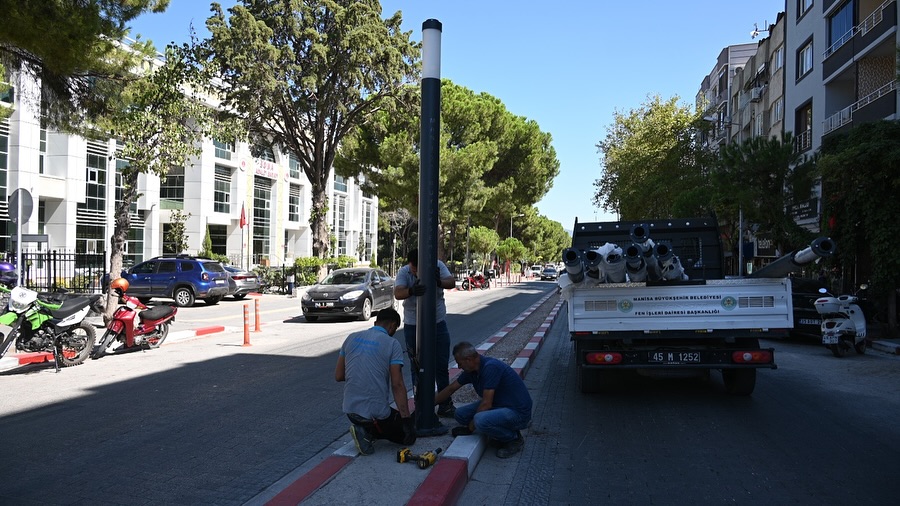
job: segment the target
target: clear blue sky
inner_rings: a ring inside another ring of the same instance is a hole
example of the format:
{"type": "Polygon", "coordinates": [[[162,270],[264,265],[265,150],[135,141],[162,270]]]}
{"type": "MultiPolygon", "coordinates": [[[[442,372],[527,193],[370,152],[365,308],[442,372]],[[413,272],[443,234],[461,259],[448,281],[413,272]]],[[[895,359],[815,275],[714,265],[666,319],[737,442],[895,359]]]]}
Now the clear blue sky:
{"type": "MultiPolygon", "coordinates": [[[[530,0],[381,0],[384,16],[401,9],[405,31],[410,29],[414,40],[421,40],[421,23],[432,17],[442,22],[441,76],[477,92],[486,92],[500,99],[511,113],[537,121],[542,131],[551,133],[561,170],[548,194],[537,204],[539,212],[571,231],[574,221],[612,220],[616,218],[593,206],[594,181],[602,176],[596,143],[605,137],[616,110],[624,112],[640,107],[649,97],[658,94],[665,99],[678,95],[683,103],[692,105],[702,79],[712,70],[723,47],[748,42],[755,22],[762,29],[784,10],[785,0],[648,0],[640,1],[560,0],[553,2],[530,0]]],[[[132,34],[154,41],[158,49],[171,41],[186,42],[192,22],[201,38],[208,35],[204,24],[210,13],[206,0],[173,0],[165,13],[144,15],[132,23],[132,34]]],[[[235,0],[221,0],[224,9],[235,4],[235,0]]]]}

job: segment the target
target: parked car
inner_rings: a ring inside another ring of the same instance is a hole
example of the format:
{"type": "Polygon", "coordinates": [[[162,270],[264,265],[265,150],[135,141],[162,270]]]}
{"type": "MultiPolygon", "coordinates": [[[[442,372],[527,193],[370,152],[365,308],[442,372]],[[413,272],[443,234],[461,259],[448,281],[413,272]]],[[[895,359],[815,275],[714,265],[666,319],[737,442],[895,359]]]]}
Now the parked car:
{"type": "Polygon", "coordinates": [[[543,269],[544,268],[540,265],[532,265],[530,268],[530,273],[531,277],[538,277],[540,276],[543,269]]]}
{"type": "Polygon", "coordinates": [[[228,274],[220,262],[209,259],[197,258],[187,255],[178,255],[170,257],[156,257],[138,264],[131,268],[122,272],[121,276],[129,281],[129,293],[145,303],[154,297],[169,298],[174,299],[177,306],[181,307],[192,306],[197,298],[211,305],[217,304],[229,291],[228,274]]]}
{"type": "Polygon", "coordinates": [[[549,280],[553,281],[557,280],[558,276],[558,272],[556,268],[552,266],[547,266],[542,270],[541,275],[541,280],[549,280]]]}
{"type": "Polygon", "coordinates": [[[302,312],[308,322],[316,322],[320,316],[354,316],[363,321],[370,319],[372,313],[390,307],[399,307],[393,296],[394,279],[380,269],[370,268],[347,268],[335,270],[322,280],[308,288],[301,299],[302,312]]]}
{"type": "Polygon", "coordinates": [[[248,294],[252,292],[257,292],[261,289],[261,285],[259,279],[255,273],[232,266],[224,266],[224,268],[230,275],[236,286],[229,294],[236,299],[243,299],[248,294]]]}

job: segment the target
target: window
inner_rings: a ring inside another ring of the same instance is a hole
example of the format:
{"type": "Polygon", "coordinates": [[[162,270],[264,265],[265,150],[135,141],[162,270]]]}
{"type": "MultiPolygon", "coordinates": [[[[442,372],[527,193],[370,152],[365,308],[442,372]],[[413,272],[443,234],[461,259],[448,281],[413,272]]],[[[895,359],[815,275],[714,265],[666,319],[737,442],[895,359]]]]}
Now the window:
{"type": "Polygon", "coordinates": [[[289,189],[288,210],[288,221],[293,222],[300,222],[301,197],[301,185],[291,184],[289,189]]]}
{"type": "Polygon", "coordinates": [[[106,207],[105,183],[106,179],[107,157],[105,150],[105,146],[95,145],[97,143],[89,142],[86,157],[86,197],[85,202],[77,204],[79,209],[86,209],[103,212],[105,215],[106,207]]]}
{"type": "Polygon", "coordinates": [[[800,152],[804,152],[810,150],[812,146],[812,127],[813,113],[812,104],[810,103],[803,106],[796,111],[795,129],[796,141],[796,149],[800,152]]]}
{"type": "Polygon", "coordinates": [[[854,24],[854,15],[855,9],[853,0],[849,0],[838,9],[832,16],[828,18],[828,38],[829,52],[833,51],[852,39],[854,24]]]}
{"type": "Polygon", "coordinates": [[[226,255],[227,251],[227,241],[228,237],[226,225],[217,225],[209,224],[208,228],[212,245],[211,252],[222,255],[226,255]]]}
{"type": "Polygon", "coordinates": [[[216,165],[215,168],[214,207],[214,212],[229,213],[231,200],[231,186],[232,170],[227,167],[216,165]]]}
{"type": "Polygon", "coordinates": [[[347,192],[347,184],[346,179],[342,176],[335,175],[334,180],[334,190],[343,192],[347,192]]]}
{"type": "Polygon", "coordinates": [[[813,65],[813,44],[811,40],[799,50],[797,54],[797,80],[799,80],[810,72],[811,72],[813,65]]]}
{"type": "Polygon", "coordinates": [[[797,0],[798,4],[798,19],[802,17],[812,8],[813,4],[813,0],[797,0]]]}
{"type": "Polygon", "coordinates": [[[361,260],[367,260],[371,258],[373,253],[372,248],[373,247],[372,242],[373,237],[372,230],[373,225],[372,220],[373,220],[372,203],[366,202],[364,205],[363,230],[364,238],[364,258],[361,260]]]}
{"type": "MultiPolygon", "coordinates": [[[[115,194],[116,204],[122,202],[124,197],[124,178],[122,174],[124,169],[128,168],[130,164],[128,160],[117,158],[116,161],[115,184],[115,194]]],[[[129,207],[129,212],[133,213],[137,212],[137,199],[135,198],[131,203],[129,207]]]]}
{"type": "Polygon", "coordinates": [[[252,233],[253,241],[253,251],[256,259],[263,257],[268,256],[270,252],[270,236],[272,193],[272,180],[262,177],[254,176],[253,203],[253,229],[252,233]]]}
{"type": "Polygon", "coordinates": [[[45,164],[45,160],[47,152],[47,131],[45,122],[42,118],[41,123],[39,142],[39,173],[42,174],[44,173],[45,164]]]}
{"type": "Polygon", "coordinates": [[[782,45],[777,48],[774,54],[773,59],[773,73],[779,70],[783,67],[784,63],[784,46],[782,45]]]}
{"type": "Polygon", "coordinates": [[[161,201],[160,206],[161,209],[184,209],[184,203],[185,172],[183,167],[171,167],[166,175],[161,182],[160,187],[160,197],[161,201]]]}
{"type": "Polygon", "coordinates": [[[346,197],[335,197],[334,202],[334,209],[332,230],[337,242],[337,255],[347,255],[346,224],[346,197]]]}
{"type": "Polygon", "coordinates": [[[251,150],[251,155],[256,158],[267,161],[275,162],[274,152],[271,146],[269,146],[258,144],[254,144],[251,150]]]}
{"type": "Polygon", "coordinates": [[[213,141],[215,148],[215,157],[220,159],[231,160],[234,149],[234,142],[226,142],[214,139],[213,141]]]}
{"type": "Polygon", "coordinates": [[[784,113],[784,98],[779,98],[773,106],[772,111],[772,124],[782,121],[784,113]]]}
{"type": "Polygon", "coordinates": [[[299,179],[300,177],[301,171],[299,159],[293,154],[289,154],[289,177],[295,179],[299,179]]]}

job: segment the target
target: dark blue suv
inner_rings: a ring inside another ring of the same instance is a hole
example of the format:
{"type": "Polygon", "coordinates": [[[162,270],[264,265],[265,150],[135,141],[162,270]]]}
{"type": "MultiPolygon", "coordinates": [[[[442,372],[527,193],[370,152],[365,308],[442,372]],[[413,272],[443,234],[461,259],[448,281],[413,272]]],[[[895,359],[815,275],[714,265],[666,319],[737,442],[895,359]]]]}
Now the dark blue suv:
{"type": "Polygon", "coordinates": [[[228,275],[221,263],[215,260],[192,257],[185,254],[171,257],[156,257],[136,265],[121,274],[129,283],[128,293],[145,302],[154,297],[170,298],[175,300],[176,305],[180,307],[192,306],[197,298],[211,305],[217,304],[229,291],[228,275]]]}

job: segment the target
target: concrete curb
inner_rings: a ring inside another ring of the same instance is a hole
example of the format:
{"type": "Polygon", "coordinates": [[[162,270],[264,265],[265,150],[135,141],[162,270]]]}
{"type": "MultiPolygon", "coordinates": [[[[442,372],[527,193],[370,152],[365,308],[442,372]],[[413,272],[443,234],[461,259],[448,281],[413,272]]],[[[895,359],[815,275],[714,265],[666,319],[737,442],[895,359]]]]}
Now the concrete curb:
{"type": "Polygon", "coordinates": [[[871,348],[879,351],[887,353],[896,355],[900,355],[900,344],[894,342],[883,340],[876,340],[871,342],[871,348]]]}
{"type": "MultiPolygon", "coordinates": [[[[406,504],[411,505],[451,505],[457,502],[487,447],[487,437],[478,435],[456,437],[432,468],[406,504]]],[[[269,501],[265,505],[295,505],[308,498],[334,479],[357,455],[355,445],[350,442],[291,483],[269,501]]],[[[552,309],[545,320],[513,362],[512,367],[523,379],[536,356],[549,329],[554,322],[564,301],[560,300],[552,309]]],[[[555,294],[551,292],[524,311],[478,347],[479,353],[489,349],[551,297],[555,294]]],[[[453,362],[450,369],[451,382],[461,371],[453,362]]]]}

